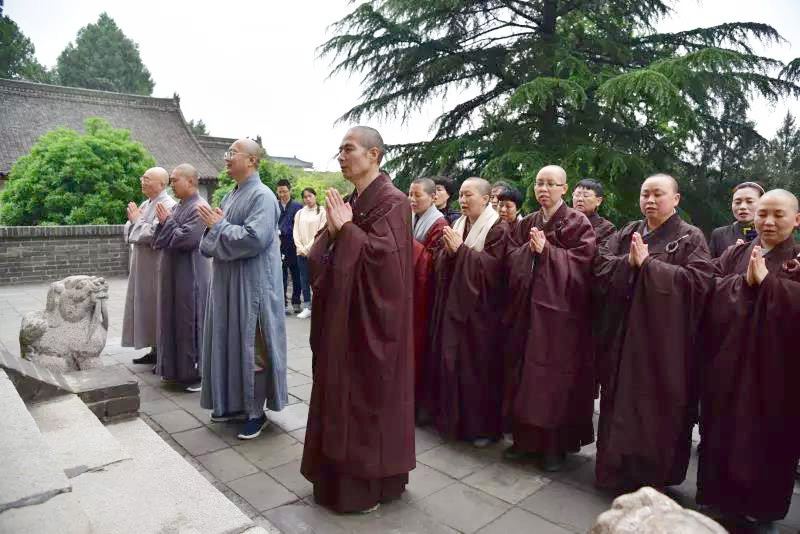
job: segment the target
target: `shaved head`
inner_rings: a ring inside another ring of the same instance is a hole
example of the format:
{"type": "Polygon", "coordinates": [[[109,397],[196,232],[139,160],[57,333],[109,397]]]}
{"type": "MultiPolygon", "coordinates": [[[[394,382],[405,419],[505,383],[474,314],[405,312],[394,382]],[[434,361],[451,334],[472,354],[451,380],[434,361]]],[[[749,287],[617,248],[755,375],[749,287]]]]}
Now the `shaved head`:
{"type": "Polygon", "coordinates": [[[419,184],[424,192],[431,196],[434,196],[436,192],[436,186],[432,179],[428,178],[417,178],[412,181],[412,185],[419,184]]]}
{"type": "Polygon", "coordinates": [[[672,176],[668,174],[664,173],[658,173],[648,177],[645,181],[653,179],[657,179],[664,180],[668,181],[671,187],[673,193],[679,193],[679,185],[677,180],[672,176]]]}
{"type": "Polygon", "coordinates": [[[486,180],[482,178],[478,177],[471,177],[465,180],[463,185],[468,183],[474,185],[480,195],[490,196],[491,194],[492,185],[486,180]]]}
{"type": "Polygon", "coordinates": [[[785,204],[786,208],[795,214],[800,213],[800,208],[797,197],[792,193],[783,189],[774,189],[765,193],[759,200],[759,205],[764,201],[769,201],[774,200],[779,202],[785,204]]]}
{"type": "Polygon", "coordinates": [[[160,167],[154,167],[147,170],[144,175],[148,177],[152,180],[159,180],[165,188],[169,181],[169,173],[164,168],[160,167]]]}
{"type": "Polygon", "coordinates": [[[385,146],[382,137],[378,131],[371,127],[358,125],[350,129],[349,132],[355,134],[364,148],[368,150],[373,148],[377,148],[379,153],[378,162],[380,164],[383,158],[385,151],[385,146]]]}
{"type": "Polygon", "coordinates": [[[800,213],[798,213],[798,198],[790,192],[782,189],[775,189],[767,192],[759,198],[756,210],[754,222],[762,246],[769,250],[790,238],[794,230],[800,223],[800,213]]]}
{"type": "Polygon", "coordinates": [[[257,166],[262,156],[263,150],[261,146],[255,141],[251,139],[243,138],[244,139],[239,139],[231,146],[236,146],[237,150],[248,155],[256,158],[256,166],[257,166]]]}
{"type": "Polygon", "coordinates": [[[173,170],[173,174],[177,173],[180,174],[186,178],[190,184],[196,187],[198,184],[199,179],[197,169],[188,163],[184,163],[179,165],[173,170]]]}
{"type": "Polygon", "coordinates": [[[548,177],[553,178],[557,180],[559,184],[564,184],[567,180],[567,174],[565,170],[561,167],[557,165],[547,165],[538,171],[536,178],[543,178],[548,177]]]}

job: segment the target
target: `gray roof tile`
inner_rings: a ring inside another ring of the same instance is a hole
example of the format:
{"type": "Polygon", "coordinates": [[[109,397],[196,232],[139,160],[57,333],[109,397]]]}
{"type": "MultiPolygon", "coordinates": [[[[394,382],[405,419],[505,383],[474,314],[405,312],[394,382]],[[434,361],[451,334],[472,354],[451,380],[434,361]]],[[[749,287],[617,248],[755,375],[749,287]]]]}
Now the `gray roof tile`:
{"type": "Polygon", "coordinates": [[[133,138],[143,143],[155,158],[158,165],[170,170],[181,163],[188,162],[196,167],[202,179],[216,178],[218,169],[189,130],[181,112],[178,98],[159,98],[49,85],[14,80],[0,79],[0,173],[7,173],[18,158],[26,153],[41,135],[59,126],[63,126],[83,132],[84,120],[90,117],[101,117],[107,119],[113,127],[129,129],[133,138]]]}

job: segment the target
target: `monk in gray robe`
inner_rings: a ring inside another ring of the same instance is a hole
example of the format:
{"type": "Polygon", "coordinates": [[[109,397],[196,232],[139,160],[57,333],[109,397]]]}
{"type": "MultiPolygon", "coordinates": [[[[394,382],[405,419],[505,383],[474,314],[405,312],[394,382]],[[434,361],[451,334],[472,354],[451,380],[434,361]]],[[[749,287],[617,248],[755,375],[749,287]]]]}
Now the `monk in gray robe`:
{"type": "Polygon", "coordinates": [[[212,411],[212,422],[247,418],[239,439],[251,439],[257,437],[267,422],[263,404],[271,411],[281,411],[288,401],[286,378],[286,338],[283,300],[281,294],[282,278],[278,231],[279,205],[274,193],[262,183],[257,170],[262,150],[258,144],[248,139],[240,139],[232,144],[224,156],[229,175],[236,181],[236,187],[221,201],[221,207],[213,210],[203,203],[197,207],[198,212],[208,228],[200,244],[201,253],[213,259],[211,285],[206,309],[202,357],[202,381],[201,406],[212,411]]]}
{"type": "Polygon", "coordinates": [[[208,205],[198,192],[198,175],[196,169],[188,164],[181,164],[173,170],[170,181],[174,194],[181,200],[171,212],[162,204],[156,205],[156,213],[159,221],[154,234],[152,247],[162,252],[157,292],[158,296],[157,331],[157,359],[156,372],[164,379],[187,385],[187,391],[199,392],[200,371],[199,366],[205,308],[211,271],[211,261],[200,254],[199,245],[206,227],[197,210],[198,205],[208,205]]]}
{"type": "Polygon", "coordinates": [[[156,358],[157,273],[160,251],[151,248],[153,235],[159,222],[156,215],[156,205],[160,203],[167,209],[171,210],[176,201],[166,193],[169,176],[166,170],[160,167],[155,167],[147,170],[140,179],[142,192],[149,198],[138,206],[133,202],[128,203],[127,212],[128,221],[125,226],[125,242],[132,244],[129,275],[123,323],[121,346],[139,348],[152,347],[151,352],[132,361],[137,364],[156,364],[156,358]]]}

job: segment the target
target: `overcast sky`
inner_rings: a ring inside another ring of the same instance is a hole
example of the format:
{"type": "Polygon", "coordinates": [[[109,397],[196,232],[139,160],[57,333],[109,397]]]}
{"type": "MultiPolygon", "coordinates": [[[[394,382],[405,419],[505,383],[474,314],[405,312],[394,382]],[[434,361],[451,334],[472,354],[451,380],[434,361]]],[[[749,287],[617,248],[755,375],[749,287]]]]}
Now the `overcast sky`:
{"type": "MultiPolygon", "coordinates": [[[[347,125],[335,124],[337,118],[359,101],[360,78],[343,76],[328,80],[329,60],[317,58],[316,48],[330,36],[328,26],[350,12],[355,6],[345,0],[246,0],[218,2],[203,0],[5,0],[5,11],[34,43],[38,60],[49,67],[55,64],[56,58],[81,27],[96,21],[100,13],[106,10],[127,36],[138,43],[142,59],[156,83],[153,96],[166,97],[178,92],[186,119],[203,119],[212,135],[227,137],[262,136],[266,150],[275,156],[293,156],[312,161],[319,170],[338,170],[334,154],[347,125]]],[[[677,31],[735,21],[763,22],[774,26],[790,43],[760,51],[785,62],[800,56],[800,0],[675,0],[675,15],[658,26],[662,31],[677,31]]],[[[432,119],[447,108],[444,102],[432,102],[405,126],[396,121],[365,121],[379,128],[388,143],[427,140],[432,119]]],[[[800,116],[800,103],[794,99],[774,106],[755,101],[751,116],[762,134],[771,137],[788,109],[800,116]]]]}

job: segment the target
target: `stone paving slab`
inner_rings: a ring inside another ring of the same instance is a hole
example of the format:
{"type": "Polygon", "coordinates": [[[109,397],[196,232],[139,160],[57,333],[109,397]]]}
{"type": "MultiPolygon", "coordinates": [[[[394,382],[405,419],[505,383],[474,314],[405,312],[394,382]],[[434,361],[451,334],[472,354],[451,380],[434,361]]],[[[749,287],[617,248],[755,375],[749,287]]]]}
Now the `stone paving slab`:
{"type": "MultiPolygon", "coordinates": [[[[293,404],[280,413],[268,412],[271,423],[259,438],[245,443],[237,439],[239,424],[209,422],[210,411],[199,408],[199,396],[164,383],[151,372],[151,366],[133,365],[130,360],[148,351],[119,347],[119,336],[124,299],[125,279],[110,279],[109,308],[111,323],[106,353],[127,369],[139,383],[142,402],[140,416],[179,454],[249,518],[267,532],[333,534],[354,533],[395,534],[477,532],[481,534],[561,534],[586,531],[599,513],[610,506],[612,496],[594,487],[594,444],[583,448],[579,455],[570,455],[564,472],[552,474],[542,472],[533,464],[506,463],[502,458],[502,449],[510,443],[502,441],[481,451],[465,443],[446,442],[431,427],[416,428],[417,468],[410,473],[407,490],[399,501],[380,506],[379,511],[366,515],[338,515],[314,504],[311,485],[299,472],[311,384],[310,350],[308,340],[310,321],[286,317],[289,369],[287,380],[293,404]],[[200,426],[184,430],[175,421],[191,421],[192,417],[200,426]],[[171,415],[178,411],[184,411],[186,416],[171,415]]],[[[47,284],[37,286],[0,288],[0,306],[20,296],[27,297],[16,303],[13,313],[5,310],[3,318],[18,325],[22,313],[43,307],[47,284]]],[[[695,450],[686,482],[674,489],[686,503],[693,506],[696,459],[695,450]]],[[[780,532],[795,534],[800,526],[800,495],[793,502],[787,517],[779,526],[780,532]]],[[[17,328],[3,328],[0,322],[0,344],[16,343],[17,328]]]]}

